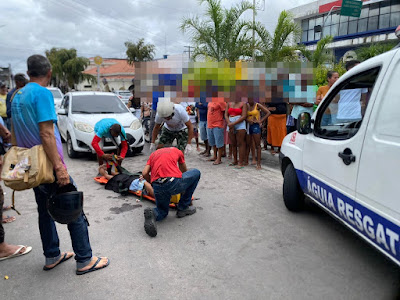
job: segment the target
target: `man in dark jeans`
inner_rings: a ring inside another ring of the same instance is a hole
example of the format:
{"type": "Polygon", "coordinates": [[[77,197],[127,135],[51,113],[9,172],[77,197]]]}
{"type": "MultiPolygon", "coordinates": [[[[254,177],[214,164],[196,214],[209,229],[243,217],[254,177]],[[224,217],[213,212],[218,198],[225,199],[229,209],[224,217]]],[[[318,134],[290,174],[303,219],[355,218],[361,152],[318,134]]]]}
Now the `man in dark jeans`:
{"type": "Polygon", "coordinates": [[[80,275],[101,269],[109,265],[109,258],[92,256],[92,250],[90,245],[87,224],[82,213],[77,220],[68,224],[74,252],[60,252],[59,245],[59,240],[55,223],[47,209],[47,202],[53,191],[54,185],[64,186],[73,181],[69,175],[63,160],[63,153],[60,135],[57,126],[53,125],[57,122],[53,97],[50,91],[45,88],[50,82],[52,73],[51,66],[47,58],[41,55],[33,55],[28,58],[27,63],[30,82],[23,88],[16,93],[12,102],[12,114],[14,134],[12,142],[20,147],[30,148],[42,144],[45,152],[53,165],[56,177],[56,183],[50,184],[43,184],[33,189],[38,207],[39,219],[39,227],[45,259],[44,270],[49,271],[75,255],[77,265],[76,274],[80,275]]]}
{"type": "Polygon", "coordinates": [[[156,221],[160,221],[168,215],[171,196],[181,193],[181,198],[177,206],[177,217],[179,218],[196,213],[196,207],[190,206],[193,194],[201,177],[200,171],[196,169],[187,170],[186,164],[184,158],[183,152],[173,147],[170,148],[162,148],[152,153],[142,173],[144,178],[152,184],[156,201],[156,208],[146,208],[144,212],[145,220],[144,227],[147,234],[152,237],[157,236],[157,230],[156,221]]]}
{"type": "MultiPolygon", "coordinates": [[[[33,248],[29,246],[17,245],[12,245],[5,243],[5,234],[2,222],[0,222],[0,261],[19,256],[29,253],[33,248]]],[[[11,136],[10,132],[4,126],[0,124],[0,136],[5,140],[9,140],[11,136]]],[[[2,188],[0,184],[0,220],[2,220],[3,207],[4,203],[4,194],[2,188]]],[[[0,172],[1,170],[2,162],[2,158],[0,155],[0,172]]]]}

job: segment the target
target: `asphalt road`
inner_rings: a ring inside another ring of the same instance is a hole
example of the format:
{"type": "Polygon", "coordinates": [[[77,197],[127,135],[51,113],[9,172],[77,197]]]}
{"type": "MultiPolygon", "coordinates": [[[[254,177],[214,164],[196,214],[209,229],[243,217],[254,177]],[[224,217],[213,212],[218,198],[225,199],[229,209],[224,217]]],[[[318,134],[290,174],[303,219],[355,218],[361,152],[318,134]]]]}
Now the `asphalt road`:
{"type": "MultiPolygon", "coordinates": [[[[257,171],[253,166],[238,170],[228,166],[227,160],[220,166],[213,166],[203,158],[193,155],[187,158],[188,166],[200,169],[203,175],[195,194],[197,214],[177,220],[174,210],[158,227],[158,235],[155,239],[147,236],[143,228],[143,208],[155,206],[146,200],[137,204],[135,196],[124,197],[105,189],[92,180],[97,173],[96,162],[86,157],[66,161],[69,171],[85,195],[85,210],[90,222],[90,237],[94,255],[108,256],[111,260],[110,266],[103,270],[82,276],[75,276],[75,263],[71,260],[48,272],[41,271],[44,261],[38,229],[36,206],[32,191],[17,192],[16,196],[17,206],[23,214],[13,223],[5,225],[7,242],[34,246],[32,252],[28,255],[0,262],[0,299],[254,299],[394,299],[399,291],[399,269],[384,257],[316,207],[312,206],[302,213],[292,214],[284,207],[282,199],[282,177],[279,170],[278,158],[263,152],[263,170],[257,171]]],[[[126,159],[124,166],[132,171],[142,170],[147,158],[147,154],[126,159]]],[[[58,225],[62,251],[72,251],[67,226],[58,225]]],[[[7,189],[6,204],[10,202],[10,193],[7,189]]]]}

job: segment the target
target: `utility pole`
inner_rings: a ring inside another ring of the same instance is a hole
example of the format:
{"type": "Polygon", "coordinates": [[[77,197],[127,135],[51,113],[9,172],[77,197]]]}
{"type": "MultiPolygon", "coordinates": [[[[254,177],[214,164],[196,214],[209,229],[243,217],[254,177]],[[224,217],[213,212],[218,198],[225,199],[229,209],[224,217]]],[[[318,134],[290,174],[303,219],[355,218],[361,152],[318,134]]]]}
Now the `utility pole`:
{"type": "Polygon", "coordinates": [[[255,0],[253,0],[253,23],[252,40],[252,60],[254,63],[255,59],[255,0]]]}
{"type": "Polygon", "coordinates": [[[184,53],[188,52],[189,56],[189,61],[191,58],[191,48],[195,48],[193,47],[189,45],[190,46],[184,46],[184,47],[189,49],[187,50],[185,50],[184,53]]]}

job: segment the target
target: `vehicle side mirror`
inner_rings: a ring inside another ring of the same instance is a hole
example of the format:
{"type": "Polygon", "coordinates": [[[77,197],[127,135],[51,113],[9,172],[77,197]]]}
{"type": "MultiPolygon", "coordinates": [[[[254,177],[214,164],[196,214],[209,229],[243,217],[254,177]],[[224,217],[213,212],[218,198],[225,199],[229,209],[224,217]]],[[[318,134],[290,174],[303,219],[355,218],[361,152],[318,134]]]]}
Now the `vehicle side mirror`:
{"type": "Polygon", "coordinates": [[[306,112],[302,112],[298,117],[297,122],[297,130],[299,133],[300,134],[308,134],[312,132],[311,124],[312,122],[310,113],[306,112]]]}
{"type": "Polygon", "coordinates": [[[68,114],[66,110],[67,109],[61,108],[57,111],[58,116],[59,115],[67,115],[68,114]]]}
{"type": "Polygon", "coordinates": [[[133,113],[137,110],[135,108],[131,107],[129,108],[132,113],[133,113]]]}

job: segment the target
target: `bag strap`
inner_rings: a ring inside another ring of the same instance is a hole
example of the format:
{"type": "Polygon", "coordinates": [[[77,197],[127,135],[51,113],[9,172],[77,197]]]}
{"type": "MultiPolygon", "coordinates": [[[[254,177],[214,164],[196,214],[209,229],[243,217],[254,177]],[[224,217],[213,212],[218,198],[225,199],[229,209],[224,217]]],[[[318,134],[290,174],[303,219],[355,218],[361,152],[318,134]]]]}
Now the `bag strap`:
{"type": "MultiPolygon", "coordinates": [[[[14,146],[18,145],[17,144],[14,130],[13,126],[12,117],[10,121],[11,127],[11,144],[14,146]]],[[[15,96],[20,89],[16,89],[16,90],[12,95],[10,99],[10,104],[11,104],[15,96]]]]}
{"type": "Polygon", "coordinates": [[[13,190],[12,195],[12,202],[11,209],[15,211],[18,215],[22,215],[21,214],[15,207],[15,190],[13,190]]]}

